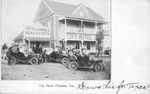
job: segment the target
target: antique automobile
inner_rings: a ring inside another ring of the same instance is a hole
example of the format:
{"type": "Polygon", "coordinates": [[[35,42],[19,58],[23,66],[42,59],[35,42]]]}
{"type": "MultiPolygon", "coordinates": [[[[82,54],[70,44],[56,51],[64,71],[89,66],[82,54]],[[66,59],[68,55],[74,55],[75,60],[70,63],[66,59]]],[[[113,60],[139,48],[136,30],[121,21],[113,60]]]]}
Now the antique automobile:
{"type": "Polygon", "coordinates": [[[64,53],[61,49],[58,51],[54,51],[54,50],[49,54],[48,54],[46,58],[47,58],[46,61],[47,61],[50,62],[48,61],[61,62],[62,64],[66,64],[69,63],[68,55],[65,51],[64,53]]]}
{"type": "Polygon", "coordinates": [[[91,58],[88,56],[82,56],[75,54],[77,55],[73,55],[76,56],[74,58],[70,58],[70,63],[68,63],[67,67],[71,70],[77,70],[79,68],[87,68],[92,69],[97,72],[98,71],[103,71],[105,66],[104,63],[103,59],[97,58],[91,58]]]}
{"type": "Polygon", "coordinates": [[[10,64],[13,65],[17,63],[28,63],[32,65],[36,65],[42,63],[43,63],[43,59],[41,54],[36,54],[28,52],[26,55],[24,53],[20,52],[18,46],[13,46],[11,50],[11,52],[10,56],[11,54],[10,59],[10,64]]]}

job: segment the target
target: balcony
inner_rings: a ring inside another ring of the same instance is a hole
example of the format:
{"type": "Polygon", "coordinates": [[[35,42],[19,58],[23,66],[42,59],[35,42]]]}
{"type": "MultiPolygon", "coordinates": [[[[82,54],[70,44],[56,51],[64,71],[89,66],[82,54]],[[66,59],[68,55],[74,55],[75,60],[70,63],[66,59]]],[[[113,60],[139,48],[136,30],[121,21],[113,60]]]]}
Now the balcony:
{"type": "Polygon", "coordinates": [[[69,32],[68,33],[70,32],[75,33],[83,33],[82,30],[82,28],[70,27],[66,27],[65,30],[65,32],[69,32]]]}
{"type": "Polygon", "coordinates": [[[101,26],[100,23],[94,22],[90,22],[82,20],[78,20],[68,19],[64,18],[66,19],[62,19],[59,21],[60,25],[60,29],[61,33],[79,33],[92,34],[96,34],[97,30],[98,29],[96,28],[101,26]]]}
{"type": "Polygon", "coordinates": [[[79,33],[92,34],[96,34],[97,30],[97,29],[83,28],[69,27],[65,27],[67,28],[59,28],[59,31],[61,31],[61,33],[79,33]]]}

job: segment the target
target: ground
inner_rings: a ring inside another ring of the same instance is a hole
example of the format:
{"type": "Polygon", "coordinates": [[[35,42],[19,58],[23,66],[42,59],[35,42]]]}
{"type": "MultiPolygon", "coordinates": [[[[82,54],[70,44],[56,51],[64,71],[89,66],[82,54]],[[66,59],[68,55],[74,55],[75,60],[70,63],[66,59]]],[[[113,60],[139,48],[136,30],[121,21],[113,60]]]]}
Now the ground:
{"type": "Polygon", "coordinates": [[[105,69],[104,71],[96,72],[92,71],[94,70],[88,69],[79,69],[75,71],[71,70],[70,70],[60,63],[54,62],[49,62],[37,65],[22,64],[10,65],[7,64],[7,61],[2,59],[2,63],[1,67],[2,71],[2,80],[110,80],[111,73],[111,69],[110,67],[111,65],[110,58],[104,58],[105,64],[105,69]]]}

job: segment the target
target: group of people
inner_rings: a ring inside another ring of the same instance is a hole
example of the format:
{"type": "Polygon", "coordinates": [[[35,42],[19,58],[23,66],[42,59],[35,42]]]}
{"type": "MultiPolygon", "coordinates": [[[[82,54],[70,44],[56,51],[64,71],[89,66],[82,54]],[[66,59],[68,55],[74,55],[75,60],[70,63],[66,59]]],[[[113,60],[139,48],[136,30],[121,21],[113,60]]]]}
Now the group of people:
{"type": "Polygon", "coordinates": [[[29,48],[25,45],[24,45],[20,47],[18,47],[18,51],[21,51],[19,52],[24,53],[25,57],[26,56],[31,53],[38,54],[42,54],[43,51],[42,44],[39,45],[39,48],[36,47],[36,43],[35,45],[34,43],[33,48],[29,48]]]}
{"type": "Polygon", "coordinates": [[[43,52],[43,48],[41,43],[37,49],[36,43],[35,45],[34,43],[32,50],[35,54],[42,54],[43,52]]]}
{"type": "Polygon", "coordinates": [[[77,49],[73,48],[69,50],[68,49],[68,53],[70,56],[74,56],[78,61],[78,63],[79,61],[81,65],[88,66],[90,64],[89,59],[89,54],[87,50],[88,49],[83,48],[77,49]]]}
{"type": "MultiPolygon", "coordinates": [[[[74,48],[70,49],[72,48],[68,49],[70,48],[62,49],[62,47],[58,46],[57,45],[54,49],[52,48],[51,48],[47,50],[43,50],[42,44],[40,44],[37,48],[36,43],[35,45],[34,43],[32,48],[29,48],[25,45],[24,45],[20,47],[17,45],[14,46],[14,45],[9,48],[10,51],[10,48],[12,52],[17,53],[22,53],[24,54],[20,54],[20,58],[21,57],[27,56],[26,57],[31,53],[38,54],[40,54],[44,55],[45,59],[47,55],[48,56],[53,52],[58,52],[60,54],[64,53],[68,53],[70,55],[74,55],[79,56],[77,57],[83,61],[83,62],[87,62],[89,59],[88,58],[88,54],[86,49],[84,48],[78,49],[78,50],[74,48]]],[[[9,52],[8,54],[10,54],[9,52]]]]}

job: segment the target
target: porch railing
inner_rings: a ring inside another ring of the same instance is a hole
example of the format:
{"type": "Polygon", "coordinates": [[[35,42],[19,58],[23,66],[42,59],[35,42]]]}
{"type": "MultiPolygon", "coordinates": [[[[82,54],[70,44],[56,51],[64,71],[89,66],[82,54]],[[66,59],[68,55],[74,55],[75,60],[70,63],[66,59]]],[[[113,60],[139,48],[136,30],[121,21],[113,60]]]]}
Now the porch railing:
{"type": "Polygon", "coordinates": [[[92,34],[96,34],[97,30],[98,29],[85,28],[79,28],[71,27],[67,27],[65,28],[59,28],[59,32],[60,31],[63,33],[67,32],[70,33],[68,32],[73,33],[79,33],[92,34]]]}

